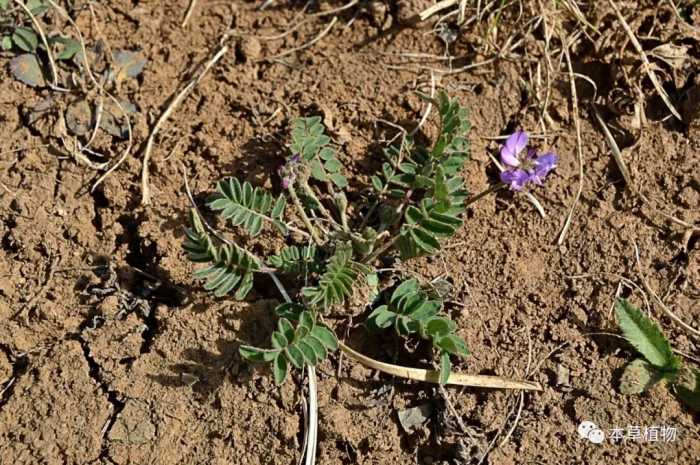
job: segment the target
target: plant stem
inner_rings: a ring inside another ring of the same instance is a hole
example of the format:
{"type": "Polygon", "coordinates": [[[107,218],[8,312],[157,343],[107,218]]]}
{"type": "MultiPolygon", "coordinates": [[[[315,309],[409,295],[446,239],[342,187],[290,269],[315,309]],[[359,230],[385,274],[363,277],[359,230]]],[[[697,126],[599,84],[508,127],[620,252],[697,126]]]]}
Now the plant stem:
{"type": "Polygon", "coordinates": [[[332,225],[338,228],[341,227],[321,202],[318,198],[306,179],[301,179],[300,181],[301,187],[306,195],[314,200],[317,204],[322,214],[330,221],[332,225]]]}
{"type": "MultiPolygon", "coordinates": [[[[507,186],[503,183],[499,183],[468,199],[463,206],[465,208],[471,204],[491,193],[494,193],[500,191],[507,186]]],[[[376,250],[365,260],[365,263],[370,263],[377,258],[395,244],[395,242],[399,239],[399,235],[395,235],[376,250]]],[[[399,211],[405,206],[405,202],[398,209],[399,211]]]]}
{"type": "Polygon", "coordinates": [[[464,206],[465,208],[473,203],[474,203],[489,194],[497,192],[505,188],[507,184],[501,183],[495,185],[490,187],[482,192],[471,197],[465,202],[464,206]]]}
{"type": "Polygon", "coordinates": [[[313,226],[300,201],[298,197],[294,188],[294,184],[291,182],[287,189],[294,204],[302,219],[302,220],[313,240],[317,245],[321,245],[322,243],[315,228],[313,226]]]}
{"type": "Polygon", "coordinates": [[[394,245],[394,243],[401,237],[397,234],[387,241],[379,248],[374,251],[365,261],[365,263],[370,263],[376,259],[394,245]]]}
{"type": "MultiPolygon", "coordinates": [[[[440,373],[437,371],[400,366],[378,361],[356,351],[346,345],[342,342],[338,341],[341,350],[350,358],[370,368],[378,370],[384,373],[409,379],[434,383],[439,384],[440,373]]],[[[509,389],[535,391],[542,391],[542,387],[539,383],[527,381],[514,380],[497,376],[483,375],[469,375],[452,371],[446,384],[486,388],[501,389],[509,389]]]]}

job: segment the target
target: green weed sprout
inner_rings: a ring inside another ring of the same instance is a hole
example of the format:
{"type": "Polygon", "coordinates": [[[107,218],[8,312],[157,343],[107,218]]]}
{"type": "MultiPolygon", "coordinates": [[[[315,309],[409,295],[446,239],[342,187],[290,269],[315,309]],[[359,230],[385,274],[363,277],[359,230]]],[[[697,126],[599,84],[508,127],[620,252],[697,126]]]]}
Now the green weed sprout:
{"type": "Polygon", "coordinates": [[[626,340],[641,354],[642,358],[635,359],[627,365],[621,378],[620,391],[624,394],[639,394],[645,392],[658,383],[664,383],[671,387],[679,399],[695,411],[700,411],[700,371],[694,368],[684,367],[679,358],[674,355],[670,344],[658,327],[637,308],[626,300],[622,299],[616,303],[616,311],[621,329],[626,340]]]}
{"type": "Polygon", "coordinates": [[[456,325],[444,311],[442,300],[414,279],[381,290],[374,265],[380,258],[396,253],[403,260],[437,253],[446,239],[454,235],[462,224],[468,196],[460,171],[468,158],[467,134],[470,128],[467,111],[442,91],[432,100],[440,119],[440,133],[431,146],[421,145],[405,132],[400,143],[384,149],[385,159],[360,202],[368,207],[361,211],[359,202],[350,211],[346,191],[349,186],[341,161],[319,117],[299,118],[292,122],[290,155],[279,171],[283,192],[276,194],[231,177],[218,182],[215,193],[207,203],[208,208],[249,236],[258,236],[266,225],[285,237],[288,245],[263,259],[231,241],[222,241],[193,208],[184,246],[190,260],[208,265],[194,273],[204,281],[204,287],[220,297],[232,293],[236,299],[244,299],[252,288],[255,274],[272,272],[283,276],[286,283],[296,283],[292,302],[279,305],[275,310],[278,317],[277,327],[271,336],[270,349],[240,346],[240,355],[251,361],[272,363],[275,382],[283,383],[291,367],[315,366],[338,347],[337,337],[323,319],[328,315],[350,315],[353,308],[370,306],[367,325],[376,330],[392,329],[401,337],[419,337],[431,343],[439,362],[441,383],[447,382],[451,368],[451,356],[466,357],[469,353],[466,344],[456,333],[456,325]]]}

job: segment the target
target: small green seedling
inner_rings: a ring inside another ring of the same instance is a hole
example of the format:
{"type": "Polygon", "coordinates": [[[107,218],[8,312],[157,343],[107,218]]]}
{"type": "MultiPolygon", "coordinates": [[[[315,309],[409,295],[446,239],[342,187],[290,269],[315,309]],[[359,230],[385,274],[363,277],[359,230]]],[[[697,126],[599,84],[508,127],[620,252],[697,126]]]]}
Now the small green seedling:
{"type": "Polygon", "coordinates": [[[395,253],[403,260],[437,253],[444,241],[454,235],[462,223],[468,197],[460,171],[468,157],[467,133],[470,127],[466,110],[441,91],[433,101],[440,118],[440,131],[436,141],[430,146],[421,145],[405,132],[400,143],[387,148],[379,172],[371,178],[371,187],[352,193],[337,150],[326,133],[320,117],[298,118],[291,123],[290,155],[278,171],[283,192],[275,194],[235,178],[224,179],[217,184],[217,192],[206,203],[209,209],[250,237],[258,236],[267,225],[268,231],[285,237],[288,245],[263,259],[214,232],[194,209],[184,245],[190,260],[209,265],[195,272],[195,276],[205,281],[204,287],[219,297],[233,293],[235,298],[243,300],[253,287],[255,274],[278,273],[291,285],[293,302],[277,306],[277,329],[272,333],[270,349],[242,346],[239,353],[248,360],[272,363],[275,382],[283,383],[291,366],[300,369],[306,364],[314,366],[339,346],[336,336],[323,317],[346,317],[369,311],[368,326],[380,331],[392,327],[401,337],[419,337],[431,343],[439,362],[441,383],[448,380],[452,356],[466,357],[469,353],[466,344],[456,333],[456,325],[444,311],[441,299],[430,295],[415,279],[386,285],[381,292],[375,263],[395,253]],[[348,198],[357,199],[350,207],[348,198]]]}
{"type": "Polygon", "coordinates": [[[680,359],[674,355],[670,344],[658,327],[637,308],[623,298],[616,303],[616,311],[621,329],[625,338],[643,357],[634,360],[627,365],[621,378],[620,391],[624,394],[639,394],[645,392],[658,383],[669,384],[678,397],[687,405],[695,411],[700,411],[700,371],[694,368],[684,367],[680,359]]]}

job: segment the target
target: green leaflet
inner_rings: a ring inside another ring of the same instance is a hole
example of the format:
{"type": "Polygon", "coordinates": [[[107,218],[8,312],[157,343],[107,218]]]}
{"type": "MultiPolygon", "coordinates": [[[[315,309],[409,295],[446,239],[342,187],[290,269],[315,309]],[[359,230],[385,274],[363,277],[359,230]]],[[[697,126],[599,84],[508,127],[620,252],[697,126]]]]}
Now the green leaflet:
{"type": "Polygon", "coordinates": [[[285,246],[279,253],[268,258],[268,263],[279,271],[286,274],[303,274],[317,272],[320,268],[316,246],[311,245],[302,247],[292,246],[285,246]]]}
{"type": "Polygon", "coordinates": [[[378,306],[368,317],[369,326],[378,329],[385,329],[393,326],[398,335],[405,337],[416,333],[422,338],[430,341],[440,352],[441,382],[447,379],[451,365],[449,355],[456,355],[464,357],[470,355],[465,342],[455,334],[456,324],[442,313],[442,300],[432,299],[421,289],[417,280],[411,279],[403,282],[394,290],[387,304],[378,306]]]}
{"type": "Polygon", "coordinates": [[[462,223],[460,216],[464,210],[463,205],[466,195],[462,188],[462,180],[458,177],[447,179],[443,168],[438,165],[432,184],[432,195],[423,199],[418,207],[414,206],[407,207],[404,216],[404,221],[397,246],[403,258],[409,258],[425,254],[432,254],[440,250],[440,241],[454,235],[462,223]]]}
{"type": "Polygon", "coordinates": [[[331,139],[326,134],[321,118],[321,117],[296,118],[292,122],[292,140],[291,149],[293,153],[301,155],[302,159],[309,163],[310,173],[313,178],[322,182],[331,182],[341,189],[347,186],[347,179],[340,173],[342,166],[334,149],[329,146],[331,139]]]}
{"type": "Polygon", "coordinates": [[[618,317],[620,327],[626,340],[653,366],[664,371],[673,372],[677,371],[680,365],[679,360],[674,356],[670,345],[656,325],[625,299],[617,300],[615,309],[618,317]]]}
{"type": "Polygon", "coordinates": [[[267,191],[259,187],[254,187],[246,181],[242,183],[236,178],[228,178],[217,183],[217,193],[207,204],[212,210],[219,211],[222,217],[231,221],[234,226],[241,226],[254,237],[259,234],[265,221],[271,221],[284,235],[287,229],[278,225],[282,222],[286,201],[285,197],[281,195],[276,199],[267,191]]]}
{"type": "Polygon", "coordinates": [[[235,299],[243,300],[253,286],[253,274],[260,269],[261,265],[258,259],[250,253],[234,244],[227,244],[215,245],[212,239],[206,231],[202,222],[194,209],[191,214],[192,229],[185,230],[186,238],[183,247],[188,253],[189,259],[194,262],[209,263],[208,267],[196,271],[194,277],[205,280],[205,289],[214,291],[215,296],[220,297],[235,290],[235,299]]]}
{"type": "Polygon", "coordinates": [[[353,294],[353,287],[355,282],[370,271],[368,267],[352,260],[352,248],[347,244],[343,244],[337,248],[334,255],[328,260],[325,273],[321,276],[317,285],[313,287],[306,287],[302,289],[302,293],[308,300],[309,305],[327,311],[333,306],[343,304],[347,298],[353,294]]]}
{"type": "MultiPolygon", "coordinates": [[[[295,327],[287,318],[281,318],[278,323],[278,331],[273,332],[271,338],[272,350],[260,349],[248,346],[240,346],[239,353],[248,360],[256,362],[273,362],[273,372],[275,381],[278,385],[283,383],[286,378],[289,365],[301,370],[305,364],[315,366],[326,358],[329,351],[337,349],[338,345],[336,337],[330,329],[316,321],[313,314],[306,310],[301,310],[295,327]]],[[[300,304],[290,303],[289,305],[299,306],[300,304]]]]}

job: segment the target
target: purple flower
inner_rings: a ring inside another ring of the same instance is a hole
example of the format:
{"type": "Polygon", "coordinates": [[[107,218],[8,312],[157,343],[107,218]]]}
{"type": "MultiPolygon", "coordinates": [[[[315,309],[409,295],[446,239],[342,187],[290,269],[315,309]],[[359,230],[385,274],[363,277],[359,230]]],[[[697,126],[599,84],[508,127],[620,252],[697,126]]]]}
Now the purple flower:
{"type": "Polygon", "coordinates": [[[548,173],[557,166],[558,156],[551,152],[546,153],[538,156],[535,149],[530,148],[526,151],[528,140],[527,132],[522,131],[518,131],[510,135],[501,149],[500,154],[501,161],[505,166],[505,170],[501,172],[500,177],[501,181],[509,186],[511,190],[520,191],[524,189],[528,184],[533,183],[537,185],[541,185],[548,173]]]}
{"type": "Polygon", "coordinates": [[[278,167],[277,172],[281,178],[281,182],[283,189],[287,189],[296,177],[296,166],[301,159],[300,154],[295,154],[288,159],[286,163],[278,167]]]}

